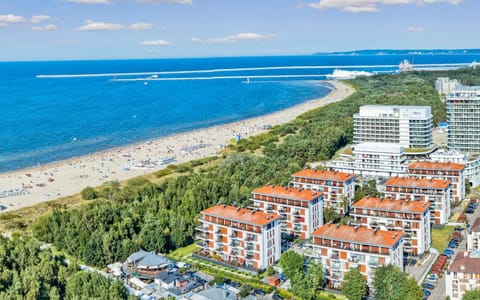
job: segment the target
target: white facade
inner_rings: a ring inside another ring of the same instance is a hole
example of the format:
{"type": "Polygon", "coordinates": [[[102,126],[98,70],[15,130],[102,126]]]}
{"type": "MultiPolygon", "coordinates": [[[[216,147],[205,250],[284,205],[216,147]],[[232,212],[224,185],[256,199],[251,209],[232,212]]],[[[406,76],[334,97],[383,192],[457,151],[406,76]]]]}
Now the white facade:
{"type": "Polygon", "coordinates": [[[435,83],[435,87],[438,93],[441,94],[446,95],[450,93],[454,90],[461,86],[460,82],[456,79],[450,79],[447,77],[438,77],[435,83]]]}
{"type": "Polygon", "coordinates": [[[375,177],[380,176],[387,177],[400,176],[406,173],[407,169],[407,160],[404,147],[398,144],[384,143],[361,143],[354,146],[352,157],[343,156],[343,160],[337,160],[327,163],[327,166],[335,170],[364,176],[365,177],[375,177]]]}
{"type": "Polygon", "coordinates": [[[224,262],[248,268],[257,269],[264,269],[280,260],[281,250],[281,238],[279,218],[278,215],[268,214],[258,211],[223,205],[217,205],[201,212],[202,216],[199,220],[201,225],[196,228],[198,233],[197,238],[202,241],[198,244],[203,251],[207,252],[211,255],[219,256],[224,262]]]}
{"type": "Polygon", "coordinates": [[[462,153],[458,151],[454,150],[448,150],[440,149],[429,155],[432,161],[443,162],[453,162],[463,164],[465,165],[465,169],[464,173],[465,179],[469,181],[471,186],[475,186],[480,185],[480,155],[473,155],[470,153],[462,153]]]}
{"type": "Polygon", "coordinates": [[[399,106],[377,105],[367,105],[360,107],[359,113],[354,114],[354,135],[353,140],[355,144],[367,142],[386,143],[397,143],[407,148],[415,148],[428,149],[433,147],[432,128],[432,122],[433,118],[430,106],[399,106]]]}
{"type": "Polygon", "coordinates": [[[468,228],[466,246],[467,246],[467,250],[471,251],[472,250],[480,250],[480,218],[477,218],[472,225],[468,228]]]}
{"type": "Polygon", "coordinates": [[[465,251],[457,254],[453,261],[449,265],[445,274],[446,296],[449,296],[451,300],[461,300],[466,291],[473,290],[480,286],[480,251],[465,251]]]}
{"type": "Polygon", "coordinates": [[[464,152],[480,152],[480,86],[469,87],[463,86],[448,94],[446,98],[447,108],[448,134],[448,148],[464,152]]]}

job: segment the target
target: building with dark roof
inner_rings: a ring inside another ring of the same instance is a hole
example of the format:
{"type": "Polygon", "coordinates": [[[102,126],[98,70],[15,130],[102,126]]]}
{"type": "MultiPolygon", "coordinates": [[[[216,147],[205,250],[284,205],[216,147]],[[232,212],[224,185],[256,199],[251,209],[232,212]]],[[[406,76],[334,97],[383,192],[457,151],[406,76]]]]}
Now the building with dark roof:
{"type": "Polygon", "coordinates": [[[480,250],[480,218],[476,218],[472,225],[468,228],[466,245],[467,243],[467,250],[480,250]]]}
{"type": "Polygon", "coordinates": [[[160,272],[165,270],[172,261],[162,255],[158,255],[153,252],[149,252],[142,250],[139,251],[134,253],[129,256],[123,266],[123,271],[128,275],[134,275],[141,278],[153,278],[157,276],[160,272]]]}
{"type": "Polygon", "coordinates": [[[450,297],[451,300],[461,300],[465,292],[471,290],[478,288],[480,285],[480,250],[459,252],[448,267],[445,275],[446,291],[446,295],[450,297]]]}

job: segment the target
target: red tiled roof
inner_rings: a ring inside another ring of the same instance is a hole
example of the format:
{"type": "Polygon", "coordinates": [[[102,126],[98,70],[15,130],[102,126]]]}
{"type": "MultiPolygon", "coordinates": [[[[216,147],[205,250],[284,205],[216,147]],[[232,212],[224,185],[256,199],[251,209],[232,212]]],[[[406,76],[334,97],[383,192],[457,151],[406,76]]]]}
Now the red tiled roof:
{"type": "Polygon", "coordinates": [[[392,177],[387,180],[384,185],[387,186],[405,187],[422,188],[442,189],[446,189],[451,184],[451,180],[437,179],[430,179],[410,177],[392,177]]]}
{"type": "Polygon", "coordinates": [[[263,226],[272,222],[280,217],[276,214],[271,214],[253,210],[220,204],[209,208],[202,211],[201,213],[207,215],[218,217],[230,220],[234,220],[239,222],[263,226]]]}
{"type": "Polygon", "coordinates": [[[385,198],[386,199],[382,199],[373,197],[365,197],[353,204],[353,208],[362,208],[375,210],[392,211],[410,213],[424,213],[431,205],[429,202],[419,201],[394,200],[385,198]]]}
{"type": "Polygon", "coordinates": [[[455,163],[447,162],[443,162],[421,161],[416,161],[409,164],[408,169],[412,169],[433,170],[442,170],[459,171],[464,170],[465,166],[464,164],[455,163]]]}
{"type": "Polygon", "coordinates": [[[480,217],[478,218],[476,218],[470,229],[471,232],[480,232],[480,217]]]}
{"type": "Polygon", "coordinates": [[[455,258],[448,268],[450,272],[472,273],[476,274],[480,274],[480,257],[476,251],[470,251],[466,253],[462,251],[460,251],[455,258]]]}
{"type": "Polygon", "coordinates": [[[312,201],[316,199],[322,195],[322,193],[304,189],[299,189],[291,187],[287,187],[268,185],[263,187],[255,189],[251,192],[253,193],[271,196],[282,198],[298,200],[307,201],[312,201]]]}
{"type": "Polygon", "coordinates": [[[375,230],[364,227],[358,227],[345,225],[325,224],[312,233],[313,236],[319,238],[325,238],[330,239],[371,245],[391,247],[395,245],[402,237],[402,231],[393,231],[375,230]]]}
{"type": "Polygon", "coordinates": [[[309,178],[325,180],[346,181],[351,179],[355,177],[355,175],[337,171],[327,170],[304,169],[292,175],[294,177],[298,177],[309,178]]]}

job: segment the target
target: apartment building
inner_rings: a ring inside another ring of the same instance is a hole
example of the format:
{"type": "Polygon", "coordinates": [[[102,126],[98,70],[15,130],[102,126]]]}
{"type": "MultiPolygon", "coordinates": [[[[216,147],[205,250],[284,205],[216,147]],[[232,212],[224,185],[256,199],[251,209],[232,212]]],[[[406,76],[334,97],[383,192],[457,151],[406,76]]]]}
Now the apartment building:
{"type": "Polygon", "coordinates": [[[248,268],[257,269],[263,269],[276,262],[280,259],[281,249],[280,218],[278,215],[221,204],[209,208],[202,211],[200,221],[201,225],[196,228],[198,233],[197,238],[201,240],[200,246],[203,252],[219,257],[225,262],[248,268]]]}
{"type": "Polygon", "coordinates": [[[458,202],[462,201],[465,197],[465,179],[464,175],[465,165],[456,163],[446,162],[418,161],[414,161],[408,165],[408,176],[418,177],[430,179],[435,178],[450,180],[452,187],[451,186],[450,201],[459,203],[458,202]]]}
{"type": "Polygon", "coordinates": [[[447,77],[438,77],[435,83],[435,87],[438,93],[442,95],[446,95],[450,93],[461,86],[461,83],[456,79],[450,79],[447,77]]]}
{"type": "Polygon", "coordinates": [[[338,214],[343,215],[348,211],[355,193],[355,175],[343,172],[328,170],[304,169],[292,175],[292,182],[295,187],[319,192],[323,194],[323,205],[325,208],[330,207],[334,208],[338,214]]]}
{"type": "Polygon", "coordinates": [[[397,266],[403,269],[403,236],[401,231],[387,231],[376,229],[372,229],[365,227],[334,224],[325,224],[313,233],[313,241],[309,246],[313,250],[305,254],[313,259],[320,260],[325,269],[326,273],[327,284],[334,288],[341,288],[345,274],[352,268],[358,268],[365,277],[371,286],[374,275],[374,271],[378,267],[390,264],[397,266]]]}
{"type": "Polygon", "coordinates": [[[389,179],[384,183],[385,189],[384,194],[386,198],[401,200],[422,201],[429,202],[430,204],[431,223],[443,225],[447,223],[451,212],[450,199],[451,189],[451,181],[447,179],[430,179],[415,177],[394,177],[389,179]]]}
{"type": "Polygon", "coordinates": [[[429,157],[431,161],[444,162],[452,162],[466,165],[465,166],[464,175],[466,182],[469,182],[470,186],[475,186],[480,185],[480,155],[477,153],[462,153],[458,151],[453,149],[449,150],[442,149],[438,149],[438,150],[430,154],[429,157]]]}
{"type": "Polygon", "coordinates": [[[407,157],[404,150],[404,147],[398,144],[384,143],[361,143],[356,145],[355,145],[351,156],[343,155],[340,159],[327,163],[327,166],[337,171],[355,174],[367,177],[389,177],[402,175],[406,173],[407,163],[407,157]]]}
{"type": "Polygon", "coordinates": [[[383,199],[372,197],[364,197],[353,205],[350,215],[354,224],[358,226],[364,226],[372,229],[391,230],[403,231],[403,246],[404,252],[410,255],[417,256],[421,255],[430,248],[431,244],[430,223],[430,203],[422,201],[410,201],[383,199]]]}
{"type": "Polygon", "coordinates": [[[283,236],[288,235],[296,238],[305,239],[310,238],[312,232],[323,224],[323,193],[321,192],[291,187],[286,187],[269,185],[260,188],[254,189],[251,194],[251,202],[253,200],[254,208],[269,213],[274,213],[280,215],[280,228],[283,236]]]}
{"type": "Polygon", "coordinates": [[[466,291],[472,290],[478,288],[480,285],[480,251],[475,250],[473,251],[462,251],[458,253],[453,261],[448,267],[445,275],[446,295],[450,297],[451,300],[461,300],[466,291]]]}
{"type": "Polygon", "coordinates": [[[431,107],[427,106],[402,106],[380,105],[366,105],[360,107],[359,113],[354,114],[354,133],[353,140],[355,144],[364,142],[391,143],[399,144],[407,148],[416,148],[427,149],[433,147],[432,128],[432,120],[431,107]]]}
{"type": "Polygon", "coordinates": [[[453,149],[465,152],[480,152],[480,86],[461,86],[448,94],[446,98],[447,110],[448,132],[448,140],[447,144],[449,149],[453,149]]]}
{"type": "Polygon", "coordinates": [[[480,250],[480,218],[476,218],[474,222],[471,226],[467,228],[467,237],[466,244],[467,250],[471,251],[474,250],[480,250]]]}

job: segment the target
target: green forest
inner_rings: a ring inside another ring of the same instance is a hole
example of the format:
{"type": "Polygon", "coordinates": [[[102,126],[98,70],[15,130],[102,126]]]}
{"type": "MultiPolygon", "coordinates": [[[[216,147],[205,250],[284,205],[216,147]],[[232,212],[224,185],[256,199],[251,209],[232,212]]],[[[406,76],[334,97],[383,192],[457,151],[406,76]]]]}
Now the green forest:
{"type": "Polygon", "coordinates": [[[158,172],[159,177],[172,172],[156,185],[143,178],[136,178],[129,181],[121,189],[119,183],[112,182],[96,189],[88,188],[81,193],[90,202],[79,209],[66,209],[56,208],[49,214],[38,219],[32,227],[34,235],[38,240],[52,243],[58,248],[88,264],[101,267],[113,262],[123,260],[133,252],[141,249],[167,252],[193,242],[200,211],[219,202],[238,205],[248,205],[250,190],[268,183],[287,185],[292,173],[301,169],[309,162],[326,160],[332,157],[337,150],[351,142],[353,127],[353,115],[362,104],[431,105],[435,124],[446,119],[445,107],[434,87],[434,80],[440,76],[448,76],[469,84],[480,84],[479,70],[461,70],[438,72],[419,72],[358,78],[349,82],[357,91],[345,100],[305,113],[290,123],[275,127],[267,133],[241,141],[233,148],[233,152],[224,156],[217,164],[205,166],[200,162],[186,164],[158,172]]]}
{"type": "Polygon", "coordinates": [[[53,203],[49,204],[49,210],[30,224],[19,224],[15,214],[4,214],[1,219],[7,223],[10,219],[14,231],[11,238],[0,238],[1,265],[0,278],[0,299],[88,299],[101,297],[105,299],[126,299],[126,292],[121,282],[111,283],[101,275],[78,270],[77,261],[101,268],[112,262],[124,260],[132,253],[140,249],[168,252],[193,242],[199,211],[219,202],[247,206],[251,189],[270,183],[279,185],[288,183],[292,174],[311,162],[331,159],[337,150],[351,142],[353,128],[352,115],[364,104],[431,105],[435,123],[445,120],[446,114],[445,108],[433,86],[436,78],[442,76],[459,79],[463,84],[480,85],[480,70],[465,69],[439,72],[420,72],[360,78],[346,82],[355,88],[356,92],[345,100],[306,113],[289,123],[275,127],[267,133],[241,141],[219,157],[209,158],[180,165],[173,165],[156,173],[155,184],[143,177],[132,179],[125,183],[112,182],[96,188],[86,188],[82,193],[84,200],[73,208],[53,203]],[[50,242],[61,255],[48,248],[42,249],[38,246],[50,242]],[[70,257],[72,261],[64,259],[64,255],[70,257]]]}

